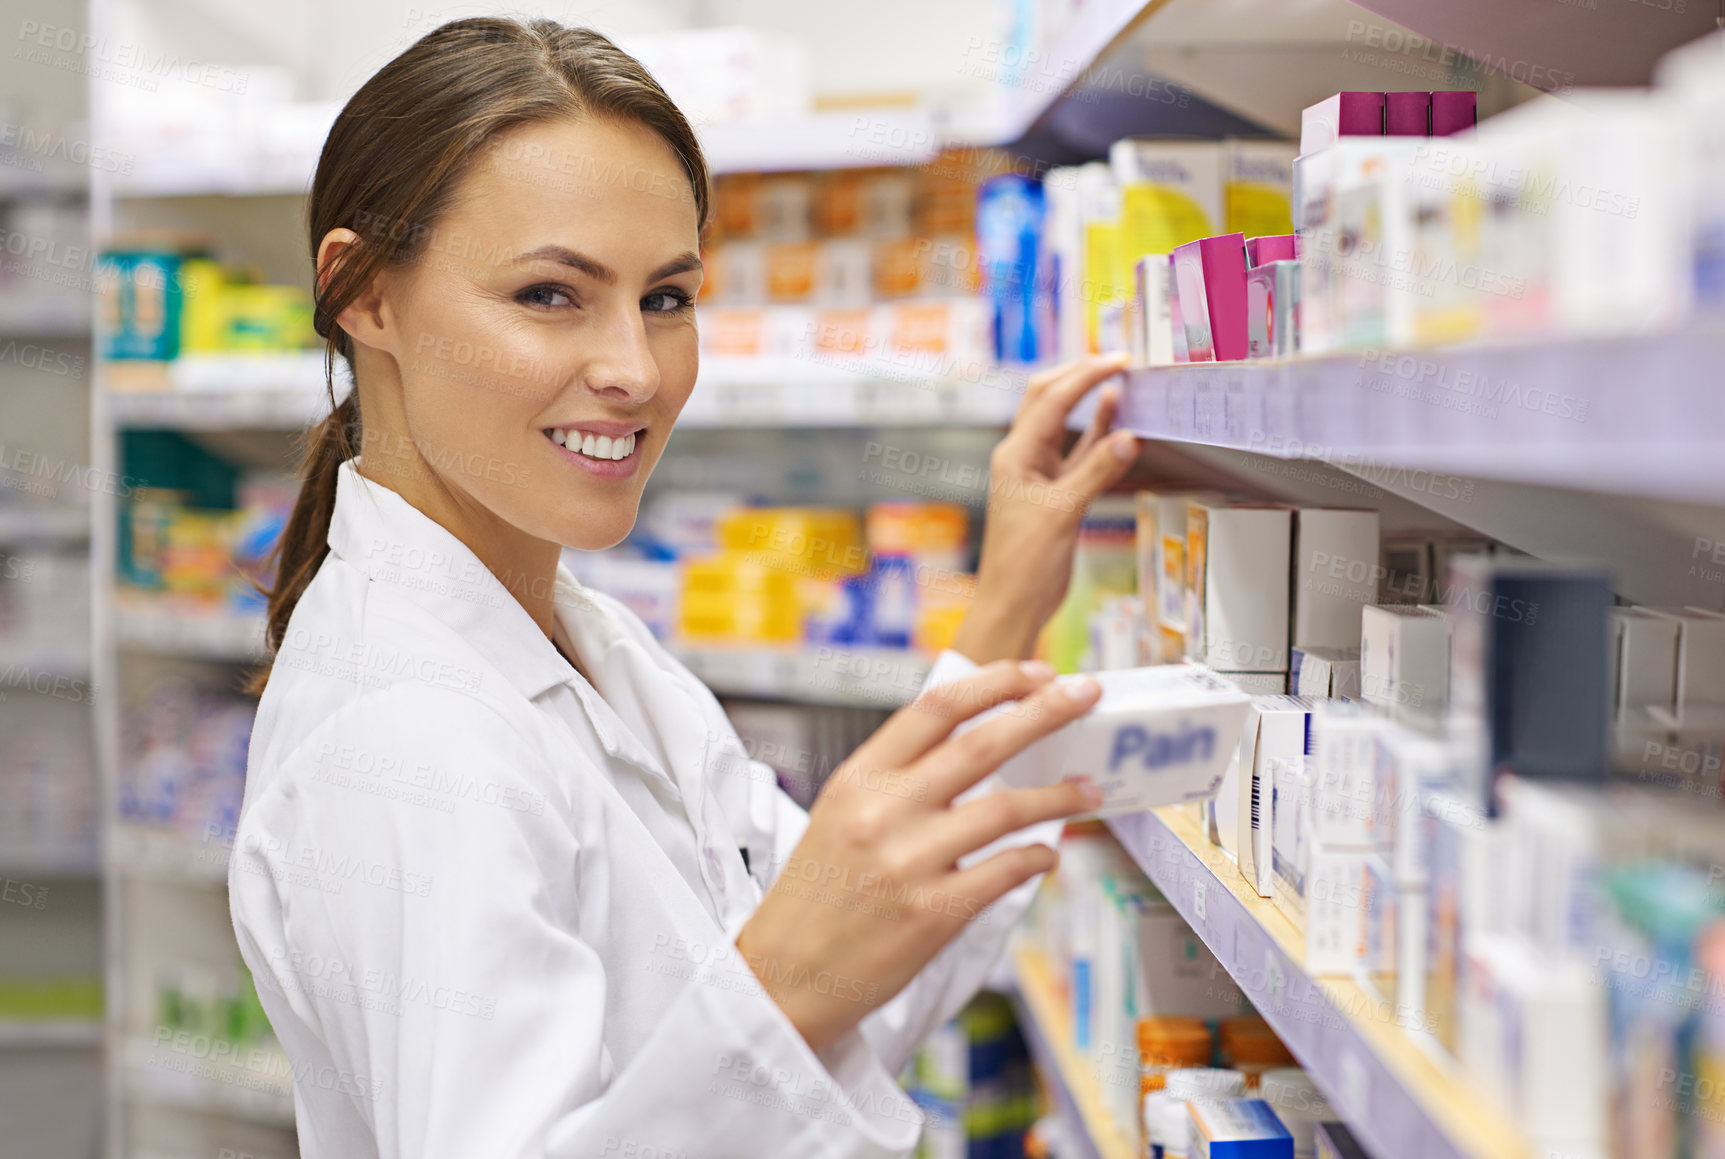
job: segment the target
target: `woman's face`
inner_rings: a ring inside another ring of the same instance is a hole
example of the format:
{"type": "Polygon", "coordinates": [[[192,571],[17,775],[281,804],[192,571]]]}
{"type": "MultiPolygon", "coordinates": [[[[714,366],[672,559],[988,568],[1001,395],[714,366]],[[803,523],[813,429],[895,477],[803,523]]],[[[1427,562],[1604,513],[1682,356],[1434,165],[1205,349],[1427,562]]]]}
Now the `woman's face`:
{"type": "MultiPolygon", "coordinates": [[[[653,131],[632,122],[562,120],[525,126],[495,140],[460,184],[455,203],[430,232],[419,263],[384,280],[383,298],[392,317],[406,431],[435,480],[463,508],[475,504],[530,536],[581,549],[607,548],[623,539],[634,523],[642,490],[695,383],[698,345],[693,302],[702,279],[696,207],[687,175],[671,148],[653,131]]],[[[402,448],[374,447],[369,412],[363,453],[390,462],[402,448]]]]}

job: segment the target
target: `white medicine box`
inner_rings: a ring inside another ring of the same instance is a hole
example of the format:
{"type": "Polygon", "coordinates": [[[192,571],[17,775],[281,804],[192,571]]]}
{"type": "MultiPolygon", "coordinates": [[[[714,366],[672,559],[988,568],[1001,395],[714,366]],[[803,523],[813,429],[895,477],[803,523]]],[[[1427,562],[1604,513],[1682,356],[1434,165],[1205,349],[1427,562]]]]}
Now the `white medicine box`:
{"type": "Polygon", "coordinates": [[[1449,627],[1446,615],[1418,606],[1393,605],[1363,608],[1360,647],[1361,695],[1367,702],[1388,708],[1397,719],[1426,722],[1441,716],[1447,699],[1449,658],[1449,627]]]}
{"type": "Polygon", "coordinates": [[[1373,510],[1302,508],[1296,512],[1291,642],[1295,647],[1352,648],[1359,645],[1362,607],[1376,603],[1380,569],[1379,514],[1373,510]]]}
{"type": "Polygon", "coordinates": [[[1289,581],[1293,510],[1274,506],[1229,506],[1195,503],[1188,506],[1186,533],[1188,622],[1186,645],[1188,658],[1227,673],[1287,673],[1289,658],[1289,581]]]}

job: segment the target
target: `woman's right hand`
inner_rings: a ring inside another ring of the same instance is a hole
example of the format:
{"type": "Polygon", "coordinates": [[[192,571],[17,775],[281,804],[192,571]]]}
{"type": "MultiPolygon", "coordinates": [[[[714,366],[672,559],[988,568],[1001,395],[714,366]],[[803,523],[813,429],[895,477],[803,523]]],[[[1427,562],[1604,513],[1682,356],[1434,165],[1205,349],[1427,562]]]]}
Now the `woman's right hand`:
{"type": "Polygon", "coordinates": [[[999,661],[966,678],[931,689],[900,710],[831,774],[810,811],[809,826],[761,904],[737,936],[737,947],[759,980],[815,1051],[823,1050],[905,986],[969,921],[1014,887],[1056,866],[1057,854],[1044,844],[1015,847],[960,870],[959,859],[1024,826],[1090,811],[1100,802],[1089,782],[1069,781],[1041,788],[999,789],[955,805],[954,799],[1028,744],[1087,712],[1100,696],[1092,678],[1054,682],[1052,669],[1039,662],[999,661]],[[1015,705],[957,738],[950,735],[959,724],[1007,700],[1015,705]]]}

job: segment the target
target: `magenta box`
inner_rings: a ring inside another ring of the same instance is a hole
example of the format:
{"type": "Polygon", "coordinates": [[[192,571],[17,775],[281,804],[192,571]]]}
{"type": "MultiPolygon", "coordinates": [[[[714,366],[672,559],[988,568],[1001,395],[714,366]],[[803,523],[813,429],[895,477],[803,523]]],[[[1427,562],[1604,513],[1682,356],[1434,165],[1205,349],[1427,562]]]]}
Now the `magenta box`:
{"type": "Polygon", "coordinates": [[[1294,260],[1298,257],[1298,234],[1266,235],[1247,239],[1245,245],[1248,267],[1253,268],[1275,261],[1294,260]]]}
{"type": "Polygon", "coordinates": [[[1427,92],[1386,92],[1385,97],[1384,130],[1386,135],[1411,136],[1430,136],[1430,114],[1433,93],[1427,92]]]}
{"type": "Polygon", "coordinates": [[[1436,91],[1431,94],[1430,136],[1446,136],[1472,129],[1477,122],[1477,94],[1471,91],[1436,91]]]}
{"type": "Polygon", "coordinates": [[[1176,296],[1187,349],[1188,362],[1241,360],[1248,357],[1246,262],[1244,234],[1235,233],[1196,240],[1175,248],[1170,257],[1174,266],[1176,296]]]}
{"type": "Polygon", "coordinates": [[[1329,147],[1340,137],[1355,136],[1378,136],[1384,133],[1385,94],[1381,92],[1341,92],[1302,110],[1300,150],[1302,156],[1329,147]]]}

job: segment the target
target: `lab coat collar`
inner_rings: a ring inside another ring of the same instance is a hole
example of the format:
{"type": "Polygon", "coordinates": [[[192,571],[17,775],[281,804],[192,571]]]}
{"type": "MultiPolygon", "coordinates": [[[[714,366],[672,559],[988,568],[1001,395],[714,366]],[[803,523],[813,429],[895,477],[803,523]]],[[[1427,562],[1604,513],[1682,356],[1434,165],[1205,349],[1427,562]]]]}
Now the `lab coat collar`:
{"type": "MultiPolygon", "coordinates": [[[[426,608],[484,656],[514,688],[530,700],[577,675],[515,597],[462,541],[394,490],[360,474],[358,457],[340,463],[328,540],[331,550],[374,582],[394,585],[403,596],[426,608]]],[[[565,615],[569,604],[589,602],[569,572],[560,563],[553,597],[565,615]]]]}

